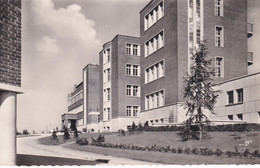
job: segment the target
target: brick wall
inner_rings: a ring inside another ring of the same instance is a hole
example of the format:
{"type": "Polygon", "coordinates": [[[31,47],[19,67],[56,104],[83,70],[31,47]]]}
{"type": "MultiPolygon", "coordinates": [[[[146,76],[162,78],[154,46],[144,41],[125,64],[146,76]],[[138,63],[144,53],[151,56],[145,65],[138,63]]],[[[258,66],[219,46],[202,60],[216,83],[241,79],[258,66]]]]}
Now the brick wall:
{"type": "Polygon", "coordinates": [[[2,83],[21,87],[21,0],[0,0],[0,83],[2,83]]]}

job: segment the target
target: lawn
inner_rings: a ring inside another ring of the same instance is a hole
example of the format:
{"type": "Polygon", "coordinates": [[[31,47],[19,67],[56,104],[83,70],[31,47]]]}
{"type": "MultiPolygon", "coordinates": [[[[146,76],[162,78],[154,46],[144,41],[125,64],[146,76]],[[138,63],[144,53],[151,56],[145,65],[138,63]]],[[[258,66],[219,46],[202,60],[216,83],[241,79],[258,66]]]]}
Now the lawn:
{"type": "MultiPolygon", "coordinates": [[[[143,132],[145,133],[123,136],[119,136],[116,134],[109,135],[105,135],[105,140],[110,143],[117,144],[131,144],[141,146],[150,146],[155,144],[158,146],[166,146],[168,145],[175,148],[180,147],[187,148],[185,147],[194,148],[194,147],[201,148],[208,148],[214,150],[218,148],[224,151],[234,151],[235,146],[238,146],[240,151],[243,151],[243,147],[239,147],[239,146],[239,144],[243,144],[246,140],[252,140],[248,147],[247,147],[251,152],[255,150],[260,150],[260,132],[208,132],[209,139],[200,140],[191,140],[186,142],[182,142],[180,137],[177,132],[143,132]]],[[[124,157],[134,159],[147,161],[159,163],[174,164],[260,164],[260,158],[244,158],[236,157],[232,158],[212,156],[204,156],[192,154],[181,154],[147,151],[141,151],[121,149],[107,148],[87,145],[85,146],[80,146],[75,143],[71,144],[65,146],[73,149],[79,150],[114,156],[119,157],[124,157]]]]}
{"type": "MultiPolygon", "coordinates": [[[[44,137],[45,138],[40,138],[39,141],[41,144],[48,145],[58,145],[70,142],[75,141],[74,136],[74,134],[72,134],[70,135],[70,139],[69,139],[65,141],[63,139],[63,135],[57,135],[57,140],[53,140],[52,137],[51,133],[50,136],[44,137]]],[[[100,133],[89,133],[83,134],[85,133],[79,134],[79,138],[84,137],[90,138],[91,137],[96,137],[100,135],[100,134],[105,136],[109,135],[116,134],[115,132],[104,132],[100,133]]]]}

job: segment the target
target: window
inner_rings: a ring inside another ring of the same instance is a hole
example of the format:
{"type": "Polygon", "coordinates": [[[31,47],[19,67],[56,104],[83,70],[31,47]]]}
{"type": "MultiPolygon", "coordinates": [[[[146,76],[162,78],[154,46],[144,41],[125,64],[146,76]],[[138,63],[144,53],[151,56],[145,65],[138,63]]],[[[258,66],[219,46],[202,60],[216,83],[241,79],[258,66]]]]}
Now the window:
{"type": "Polygon", "coordinates": [[[107,81],[109,82],[111,78],[110,68],[108,69],[107,70],[107,81]]]}
{"type": "Polygon", "coordinates": [[[228,119],[231,120],[233,120],[233,115],[228,115],[228,119]]]}
{"type": "Polygon", "coordinates": [[[221,57],[216,57],[215,62],[215,76],[218,77],[224,77],[224,59],[221,57]]]}
{"type": "Polygon", "coordinates": [[[107,62],[110,62],[110,55],[111,57],[110,53],[110,49],[107,49],[107,62]]]}
{"type": "Polygon", "coordinates": [[[133,67],[129,64],[127,64],[126,67],[126,75],[131,75],[131,67],[133,67]]]}
{"type": "Polygon", "coordinates": [[[235,91],[237,91],[237,99],[238,103],[242,103],[243,101],[243,89],[239,89],[235,91]]]}
{"type": "Polygon", "coordinates": [[[215,16],[223,16],[223,0],[215,0],[215,16]]]}
{"type": "Polygon", "coordinates": [[[154,24],[160,19],[163,17],[164,13],[163,10],[164,12],[163,7],[163,1],[161,2],[152,10],[144,17],[144,30],[146,30],[154,24]]]}
{"type": "Polygon", "coordinates": [[[140,96],[139,91],[139,86],[127,85],[126,88],[126,95],[128,96],[132,96],[139,97],[140,96]]]}
{"type": "Polygon", "coordinates": [[[151,54],[159,49],[164,46],[164,32],[162,31],[155,36],[145,43],[145,57],[151,54]]]}
{"type": "Polygon", "coordinates": [[[133,86],[133,96],[138,96],[138,86],[133,86]]]}
{"type": "Polygon", "coordinates": [[[126,46],[126,55],[132,55],[139,56],[140,55],[139,52],[139,45],[135,44],[131,44],[127,43],[126,46]]]}
{"type": "Polygon", "coordinates": [[[145,107],[146,110],[162,106],[164,105],[164,92],[162,89],[161,91],[150,94],[146,96],[145,107]]]}
{"type": "Polygon", "coordinates": [[[242,121],[243,119],[243,114],[237,114],[238,119],[242,121]]]}
{"type": "Polygon", "coordinates": [[[131,96],[131,85],[127,85],[126,88],[126,94],[127,96],[131,96]]]}
{"type": "Polygon", "coordinates": [[[126,75],[133,76],[140,76],[139,70],[140,72],[140,67],[141,66],[137,65],[126,64],[126,75]]]}
{"type": "Polygon", "coordinates": [[[133,45],[133,55],[138,55],[138,45],[133,45]]]}
{"type": "Polygon", "coordinates": [[[138,110],[138,106],[133,106],[133,116],[137,116],[138,110]]]}
{"type": "Polygon", "coordinates": [[[131,44],[126,44],[126,53],[127,55],[131,55],[131,44]]]}
{"type": "Polygon", "coordinates": [[[224,42],[223,35],[224,34],[223,31],[223,27],[219,26],[216,26],[215,35],[215,46],[219,47],[223,47],[224,46],[224,42]]]}
{"type": "Polygon", "coordinates": [[[227,92],[228,96],[228,104],[233,104],[234,102],[234,100],[233,91],[229,91],[227,92]]]}
{"type": "Polygon", "coordinates": [[[111,112],[110,108],[107,108],[107,119],[110,120],[111,118],[111,112]]]}
{"type": "Polygon", "coordinates": [[[163,60],[161,61],[160,62],[153,65],[146,69],[145,74],[145,83],[148,83],[164,76],[164,62],[163,60]]]}
{"type": "Polygon", "coordinates": [[[126,112],[126,116],[131,116],[131,106],[127,106],[126,112]]]}
{"type": "Polygon", "coordinates": [[[110,101],[111,97],[110,88],[107,88],[107,100],[110,101]]]}
{"type": "Polygon", "coordinates": [[[137,65],[133,65],[133,76],[138,76],[138,66],[137,65]]]}
{"type": "Polygon", "coordinates": [[[136,117],[138,112],[139,108],[138,106],[126,106],[126,116],[130,116],[129,117],[131,116],[136,117]]]}

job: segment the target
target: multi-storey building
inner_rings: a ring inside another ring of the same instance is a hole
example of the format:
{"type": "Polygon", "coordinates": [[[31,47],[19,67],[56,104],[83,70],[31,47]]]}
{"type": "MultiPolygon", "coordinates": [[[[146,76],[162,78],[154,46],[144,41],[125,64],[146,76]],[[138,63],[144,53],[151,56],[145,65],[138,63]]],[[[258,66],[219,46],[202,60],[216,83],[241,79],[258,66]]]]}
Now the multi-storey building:
{"type": "Polygon", "coordinates": [[[99,92],[100,86],[100,81],[99,76],[100,78],[99,72],[100,70],[99,65],[88,64],[83,70],[83,80],[84,86],[83,93],[83,106],[84,120],[81,122],[84,122],[84,128],[87,128],[87,130],[93,132],[97,132],[101,131],[102,127],[100,125],[101,120],[100,119],[100,112],[99,108],[100,104],[99,102],[100,90],[99,92]]]}
{"type": "Polygon", "coordinates": [[[62,117],[62,127],[65,126],[68,128],[72,129],[70,130],[75,130],[76,126],[78,128],[82,126],[83,126],[83,82],[82,82],[79,84],[74,86],[74,91],[69,94],[68,95],[68,112],[63,114],[61,117],[62,117]]]}
{"type": "Polygon", "coordinates": [[[22,93],[21,86],[21,43],[22,39],[21,22],[21,0],[0,0],[0,65],[0,124],[1,130],[4,130],[4,135],[0,139],[0,165],[16,165],[16,126],[17,104],[17,94],[22,93]]]}
{"type": "Polygon", "coordinates": [[[189,72],[191,55],[195,52],[200,42],[205,40],[209,52],[207,58],[213,60],[212,65],[215,69],[215,73],[214,82],[221,82],[247,74],[248,65],[252,63],[247,56],[247,38],[252,35],[246,31],[253,25],[247,23],[247,0],[164,0],[152,0],[140,11],[140,34],[141,56],[141,111],[140,115],[142,122],[148,122],[149,124],[160,123],[176,123],[181,122],[187,117],[182,105],[184,101],[182,96],[183,82],[183,78],[189,72]]]}
{"type": "Polygon", "coordinates": [[[103,122],[103,127],[102,125],[104,131],[117,131],[118,129],[122,129],[126,130],[134,122],[137,124],[139,122],[140,100],[140,59],[140,55],[139,38],[135,37],[121,35],[117,35],[113,40],[104,44],[102,50],[99,55],[100,55],[100,110],[102,112],[100,117],[103,122]]]}
{"type": "Polygon", "coordinates": [[[98,128],[96,125],[99,121],[99,115],[100,117],[99,110],[99,67],[98,65],[88,64],[83,70],[83,80],[80,84],[76,85],[75,84],[74,90],[72,93],[68,94],[68,112],[63,114],[61,117],[62,117],[62,127],[64,125],[72,130],[74,130],[77,126],[77,129],[82,131],[84,127],[90,130],[96,128],[98,132],[98,128]]]}

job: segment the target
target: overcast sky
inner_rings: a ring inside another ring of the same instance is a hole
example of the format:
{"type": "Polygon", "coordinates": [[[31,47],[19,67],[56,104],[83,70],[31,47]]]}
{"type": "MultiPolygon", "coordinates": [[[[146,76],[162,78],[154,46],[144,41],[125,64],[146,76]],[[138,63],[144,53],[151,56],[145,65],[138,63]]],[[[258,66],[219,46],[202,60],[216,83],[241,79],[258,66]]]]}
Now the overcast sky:
{"type": "MultiPolygon", "coordinates": [[[[18,132],[24,129],[28,129],[31,133],[33,129],[38,132],[46,129],[52,129],[56,127],[61,127],[61,115],[67,111],[67,94],[73,91],[73,85],[82,81],[82,69],[89,63],[98,63],[98,54],[104,43],[113,39],[116,34],[122,34],[135,36],[139,36],[139,12],[150,0],[57,0],[23,0],[22,11],[22,29],[23,33],[22,58],[22,86],[25,92],[24,94],[18,96],[18,115],[17,122],[18,132]]],[[[260,71],[258,54],[259,50],[256,42],[260,37],[260,15],[259,11],[260,5],[260,0],[249,0],[249,10],[248,21],[254,23],[254,36],[249,41],[249,50],[254,52],[255,62],[249,69],[250,73],[260,71]]]]}

